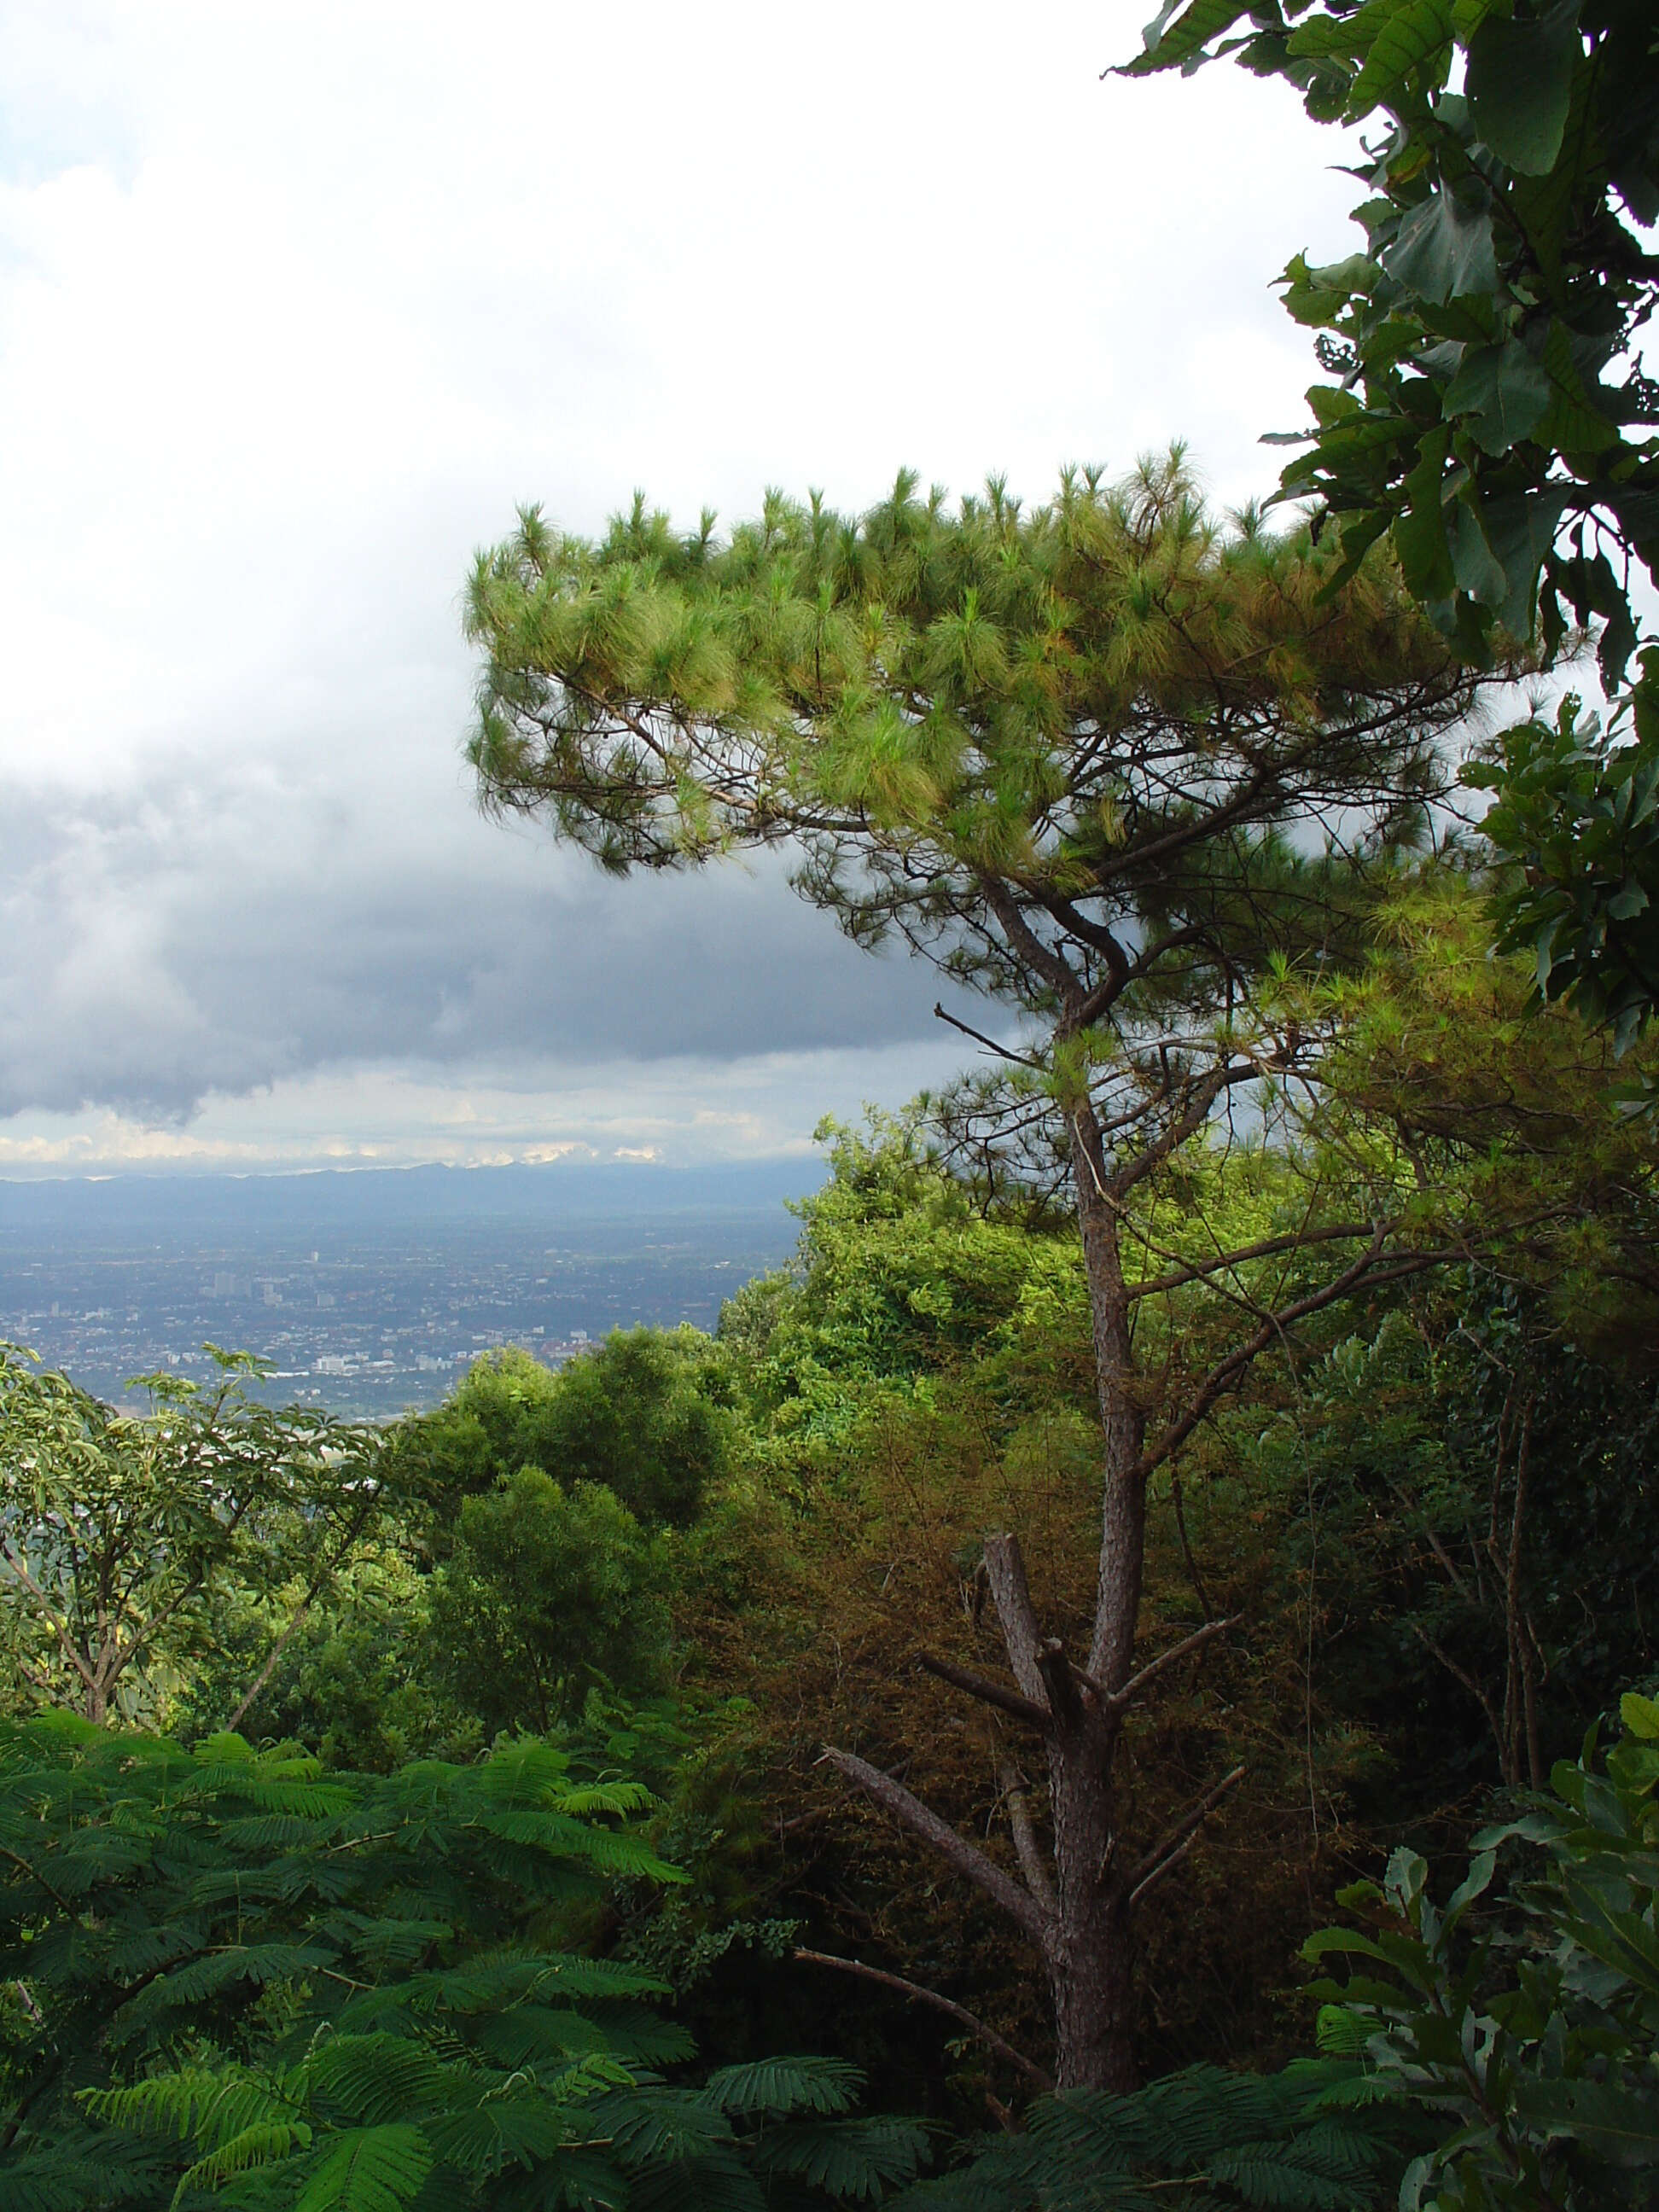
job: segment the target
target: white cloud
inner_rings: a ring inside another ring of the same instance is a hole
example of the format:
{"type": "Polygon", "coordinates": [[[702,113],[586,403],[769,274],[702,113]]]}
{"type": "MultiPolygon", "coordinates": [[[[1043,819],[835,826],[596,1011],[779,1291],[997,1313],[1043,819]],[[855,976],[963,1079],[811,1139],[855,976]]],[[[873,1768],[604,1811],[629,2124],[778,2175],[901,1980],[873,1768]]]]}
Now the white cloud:
{"type": "MultiPolygon", "coordinates": [[[[802,1142],[819,1054],[866,1054],[871,1090],[919,1060],[932,984],[857,963],[765,884],[600,887],[570,861],[476,820],[458,754],[471,685],[456,599],[472,545],[504,531],[520,497],[589,528],[641,483],[681,514],[748,511],[769,482],[866,502],[903,462],[963,489],[994,467],[1037,496],[1067,459],[1127,464],[1139,448],[1184,434],[1223,501],[1272,481],[1257,434],[1297,419],[1309,356],[1267,283],[1298,246],[1341,251],[1352,185],[1285,89],[1217,70],[1186,83],[1098,82],[1138,42],[1137,10],[1066,0],[1036,18],[850,0],[830,18],[738,0],[683,6],[266,4],[167,0],[15,0],[0,19],[0,415],[11,431],[0,454],[0,749],[11,788],[0,836],[0,1108],[94,1120],[0,1126],[3,1143],[113,1146],[108,1158],[275,1157],[287,1145],[379,1143],[441,1150],[476,1071],[514,1060],[605,1065],[618,1143],[721,1146],[722,1065],[796,1054],[744,1145],[802,1142]],[[665,1054],[684,1071],[672,1137],[633,1131],[665,1054]],[[208,1103],[189,1129],[141,1125],[208,1103]]],[[[557,1118],[509,1143],[567,1141],[557,1118]]]]}
{"type": "Polygon", "coordinates": [[[884,1047],[601,1063],[577,1071],[550,1065],[477,1070],[468,1078],[418,1066],[334,1070],[277,1081],[263,1093],[210,1093],[187,1126],[153,1126],[104,1108],[65,1113],[25,1111],[0,1124],[0,1175],[399,1165],[432,1162],[460,1166],[578,1160],[660,1160],[677,1165],[811,1152],[811,1130],[823,1115],[855,1121],[868,1101],[899,1101],[947,1079],[962,1059],[952,1042],[943,1037],[884,1047]]]}

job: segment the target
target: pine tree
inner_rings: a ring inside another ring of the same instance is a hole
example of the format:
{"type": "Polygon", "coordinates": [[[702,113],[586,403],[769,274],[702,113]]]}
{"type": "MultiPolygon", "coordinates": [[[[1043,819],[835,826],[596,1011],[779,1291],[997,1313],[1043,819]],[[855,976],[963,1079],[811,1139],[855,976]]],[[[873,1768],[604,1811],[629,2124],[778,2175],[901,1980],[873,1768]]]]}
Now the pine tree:
{"type": "Polygon", "coordinates": [[[1161,1234],[1183,1156],[1245,1099],[1258,1124],[1316,1091],[1331,1026],[1328,982],[1361,956],[1371,888],[1424,831],[1450,773],[1444,744],[1470,706],[1471,682],[1377,558],[1329,593],[1334,563],[1306,539],[1210,518],[1176,455],[1118,487],[1069,472],[1051,504],[1027,512],[996,483],[954,510],[907,477],[861,520],[769,495],[761,518],[720,543],[710,516],[684,538],[641,501],[596,544],[557,532],[533,509],[473,574],[467,627],[484,660],[472,755],[487,805],[542,817],[611,871],[691,866],[744,848],[791,846],[798,888],[865,946],[894,936],[1014,1015],[1011,1038],[979,1038],[1010,1079],[990,1106],[1056,1138],[1080,1225],[1091,1304],[1102,1437],[1099,1583],[1085,1649],[1068,1652],[1037,1615],[1016,1533],[993,1534],[982,1560],[1012,1680],[994,1680],[931,1656],[923,1663],[1042,1741],[1048,1765],[1047,1847],[1019,1789],[1006,1791],[1018,1881],[870,1762],[837,1747],[839,1768],[1008,1912],[1038,1949],[1051,1992],[1061,2085],[1133,2084],[1133,1919],[1138,1901],[1178,1863],[1238,1774],[1222,1775],[1166,1833],[1134,1843],[1121,1832],[1115,1772],[1126,1718],[1173,1656],[1200,1649],[1228,1624],[1211,1620],[1150,1661],[1136,1652],[1148,1487],[1211,1413],[1310,1313],[1431,1262],[1411,1238],[1400,1176],[1386,1152],[1352,1148],[1273,1233],[1242,1251],[1177,1255],[1161,1234]],[[1146,1300],[1189,1307],[1206,1294],[1237,1322],[1207,1364],[1146,1356],[1146,1300]]]}

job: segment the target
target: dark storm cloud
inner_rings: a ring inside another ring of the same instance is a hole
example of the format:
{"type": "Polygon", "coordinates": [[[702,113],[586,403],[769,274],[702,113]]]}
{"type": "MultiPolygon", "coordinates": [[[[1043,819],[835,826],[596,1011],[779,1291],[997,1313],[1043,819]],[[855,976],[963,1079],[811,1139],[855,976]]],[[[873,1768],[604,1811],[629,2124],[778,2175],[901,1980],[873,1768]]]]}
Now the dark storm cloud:
{"type": "Polygon", "coordinates": [[[14,798],[0,839],[0,1113],[106,1105],[155,1120],[185,1117],[210,1091],[240,1093],[323,1069],[388,1064],[469,1070],[758,1053],[898,1042],[929,1033],[936,980],[909,963],[861,955],[769,871],[756,876],[729,867],[695,878],[610,880],[536,834],[489,826],[473,813],[451,755],[416,763],[391,789],[342,782],[341,762],[319,750],[312,769],[213,769],[182,760],[93,799],[35,792],[14,798]]]}

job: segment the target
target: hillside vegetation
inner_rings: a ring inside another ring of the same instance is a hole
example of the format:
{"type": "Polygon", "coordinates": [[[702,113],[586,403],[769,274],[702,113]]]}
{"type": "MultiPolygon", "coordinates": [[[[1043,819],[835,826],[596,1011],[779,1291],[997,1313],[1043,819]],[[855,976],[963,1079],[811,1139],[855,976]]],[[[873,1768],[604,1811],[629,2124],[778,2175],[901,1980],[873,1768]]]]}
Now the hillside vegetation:
{"type": "MultiPolygon", "coordinates": [[[[159,1383],[152,1417],[118,1417],[15,1352],[5,1364],[7,1717],[0,1725],[6,2202],[52,2205],[797,2204],[902,2194],[951,2204],[1384,2203],[1409,2166],[1449,2204],[1638,2203],[1659,2144],[1651,2087],[1656,1566],[1652,1123],[1616,1109],[1630,1067],[1570,1011],[1527,1013],[1524,976],[1484,954],[1473,884],[1448,872],[1401,881],[1344,989],[1324,1074],[1343,1135],[1407,1191],[1434,1261],[1289,1322],[1151,1482],[1137,1664],[1153,1676],[1124,1726],[1119,1799],[1136,1833],[1176,1838],[1136,1919],[1134,2055],[1144,2088],[1046,2098],[1055,2033],[1033,1949],[996,1897],[824,1755],[827,1747],[895,1778],[1011,1886],[1040,1869],[1052,1819],[1039,1735],[999,1653],[983,1551],[1016,1526],[1042,1616],[1080,1639],[1094,1599],[1101,1424],[1085,1261],[1060,1183],[955,1143],[952,1100],[823,1132],[833,1175],[801,1213],[796,1261],[732,1297],[715,1332],[621,1332],[556,1374],[511,1350],[483,1358],[441,1407],[378,1432],[270,1413],[242,1397],[234,1358],[212,1394],[159,1383]],[[1310,1984],[1309,1942],[1371,1948],[1353,1981],[1310,1984]],[[1582,1747],[1605,1714],[1619,1748],[1582,1747]]],[[[1314,1164],[1281,1127],[1240,1117],[1186,1149],[1180,1175],[1125,1212],[1139,1369],[1167,1393],[1225,1354],[1232,1316],[1294,1303],[1314,1164]]]]}

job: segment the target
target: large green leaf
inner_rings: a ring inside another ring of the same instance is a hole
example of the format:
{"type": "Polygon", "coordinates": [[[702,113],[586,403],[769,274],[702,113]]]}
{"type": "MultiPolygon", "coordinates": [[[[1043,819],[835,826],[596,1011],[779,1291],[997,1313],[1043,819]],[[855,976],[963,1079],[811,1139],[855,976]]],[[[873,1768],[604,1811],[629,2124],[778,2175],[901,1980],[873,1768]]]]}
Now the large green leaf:
{"type": "Polygon", "coordinates": [[[1143,34],[1146,51],[1121,73],[1127,75],[1143,75],[1182,64],[1196,55],[1212,39],[1225,33],[1248,9],[1248,0],[1191,0],[1191,4],[1177,13],[1180,0],[1172,0],[1146,27],[1143,34]]]}
{"type": "Polygon", "coordinates": [[[1659,2089],[1644,2094],[1607,2081],[1577,2080],[1530,2083],[1517,2094],[1517,2106],[1527,2118],[1571,2136],[1598,2155],[1621,2167],[1659,2164],[1659,2089]]]}
{"type": "Polygon", "coordinates": [[[1449,596],[1454,587],[1455,579],[1442,500],[1442,478],[1450,436],[1443,425],[1423,439],[1419,461],[1404,481],[1407,504],[1392,525],[1393,540],[1408,588],[1424,599],[1437,599],[1449,596]]]}
{"type": "Polygon", "coordinates": [[[1488,546],[1505,573],[1508,592],[1498,611],[1499,619],[1512,636],[1524,641],[1533,634],[1539,576],[1552,547],[1569,495],[1565,487],[1547,487],[1540,490],[1485,502],[1480,519],[1488,546]]]}
{"type": "Polygon", "coordinates": [[[1492,16],[1484,21],[1469,45],[1467,83],[1476,131],[1488,149],[1511,168],[1533,177],[1548,173],[1559,156],[1571,100],[1574,73],[1583,52],[1577,0],[1560,0],[1560,4],[1535,21],[1492,16]]]}
{"type": "Polygon", "coordinates": [[[1469,428],[1482,448],[1494,455],[1502,454],[1535,429],[1551,403],[1552,386],[1547,374],[1517,339],[1504,343],[1469,349],[1445,393],[1443,406],[1447,416],[1468,416],[1469,428]]]}
{"type": "Polygon", "coordinates": [[[1446,537],[1457,587],[1480,605],[1496,608],[1504,604],[1509,588],[1505,572],[1487,542],[1477,514],[1465,498],[1452,500],[1445,513],[1446,537]]]}
{"type": "Polygon", "coordinates": [[[845,2112],[854,2100],[859,2078],[856,2069],[842,2061],[820,2056],[769,2059],[719,2069],[710,2075],[701,2094],[719,2111],[733,2114],[811,2112],[827,2115],[845,2112]]]}
{"type": "MultiPolygon", "coordinates": [[[[1350,119],[1359,120],[1378,105],[1386,105],[1425,64],[1449,51],[1452,34],[1450,0],[1391,0],[1371,40],[1369,53],[1347,98],[1346,111],[1350,119]]],[[[1362,19],[1374,11],[1370,7],[1362,12],[1362,19]]]]}
{"type": "Polygon", "coordinates": [[[1382,258],[1389,275],[1407,290],[1432,303],[1443,304],[1461,295],[1492,292],[1498,282],[1490,193],[1478,178],[1471,177],[1433,192],[1402,217],[1395,242],[1382,258]]]}

